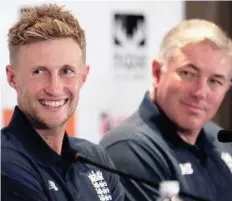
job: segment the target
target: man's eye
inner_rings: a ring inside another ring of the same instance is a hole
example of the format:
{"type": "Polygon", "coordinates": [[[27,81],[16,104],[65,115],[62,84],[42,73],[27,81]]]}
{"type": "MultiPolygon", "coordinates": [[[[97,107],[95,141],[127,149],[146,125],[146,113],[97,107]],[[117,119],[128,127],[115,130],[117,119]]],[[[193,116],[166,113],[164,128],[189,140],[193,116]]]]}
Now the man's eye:
{"type": "Polygon", "coordinates": [[[65,69],[62,71],[66,74],[69,74],[73,72],[71,69],[65,69]]]}
{"type": "Polygon", "coordinates": [[[187,71],[181,71],[180,74],[184,77],[194,77],[196,75],[194,73],[187,71]]]}
{"type": "Polygon", "coordinates": [[[45,71],[41,69],[36,69],[38,70],[34,70],[33,73],[34,74],[38,75],[39,74],[43,73],[45,71]]]}
{"type": "Polygon", "coordinates": [[[218,85],[222,85],[222,82],[216,79],[211,79],[209,80],[211,84],[216,85],[214,84],[218,85]]]}

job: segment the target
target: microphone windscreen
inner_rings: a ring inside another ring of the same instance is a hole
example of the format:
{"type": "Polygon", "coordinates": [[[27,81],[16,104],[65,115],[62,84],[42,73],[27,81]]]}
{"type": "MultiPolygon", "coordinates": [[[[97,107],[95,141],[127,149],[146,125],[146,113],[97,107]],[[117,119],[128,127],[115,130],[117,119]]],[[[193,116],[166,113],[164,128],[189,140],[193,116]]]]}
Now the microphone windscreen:
{"type": "Polygon", "coordinates": [[[218,137],[218,141],[221,142],[227,143],[228,142],[232,142],[232,131],[226,130],[221,130],[218,132],[218,136],[216,137],[218,137]]]}

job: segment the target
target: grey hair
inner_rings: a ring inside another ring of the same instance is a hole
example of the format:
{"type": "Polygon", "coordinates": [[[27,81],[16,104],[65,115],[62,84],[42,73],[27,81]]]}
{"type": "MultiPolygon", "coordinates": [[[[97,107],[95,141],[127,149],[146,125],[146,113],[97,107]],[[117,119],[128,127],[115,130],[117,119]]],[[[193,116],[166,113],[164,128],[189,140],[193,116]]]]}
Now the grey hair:
{"type": "Polygon", "coordinates": [[[221,49],[225,49],[232,58],[232,42],[231,40],[223,30],[218,26],[212,22],[206,20],[200,19],[189,19],[191,20],[186,20],[182,22],[168,32],[164,37],[162,41],[160,49],[157,60],[166,66],[169,62],[170,58],[176,54],[176,52],[187,45],[192,44],[196,44],[201,42],[205,40],[209,40],[219,48],[221,49]]]}

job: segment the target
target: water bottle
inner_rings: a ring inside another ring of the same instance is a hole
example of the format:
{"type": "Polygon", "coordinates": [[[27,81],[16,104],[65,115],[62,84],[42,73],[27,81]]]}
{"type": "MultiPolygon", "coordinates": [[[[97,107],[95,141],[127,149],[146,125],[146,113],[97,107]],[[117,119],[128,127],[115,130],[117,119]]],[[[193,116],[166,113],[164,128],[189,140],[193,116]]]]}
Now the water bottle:
{"type": "Polygon", "coordinates": [[[179,194],[180,189],[179,182],[177,181],[162,181],[159,186],[159,197],[157,201],[182,201],[184,200],[180,199],[179,194]]]}

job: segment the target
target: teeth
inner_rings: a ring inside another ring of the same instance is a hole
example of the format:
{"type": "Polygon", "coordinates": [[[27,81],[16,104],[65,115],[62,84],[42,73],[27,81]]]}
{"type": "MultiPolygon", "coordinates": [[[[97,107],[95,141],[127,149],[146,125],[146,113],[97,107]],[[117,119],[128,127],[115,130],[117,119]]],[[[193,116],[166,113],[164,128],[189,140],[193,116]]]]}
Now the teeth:
{"type": "Polygon", "coordinates": [[[39,102],[42,103],[40,104],[50,107],[59,107],[64,105],[65,104],[65,100],[57,101],[48,101],[44,100],[39,102]]]}

